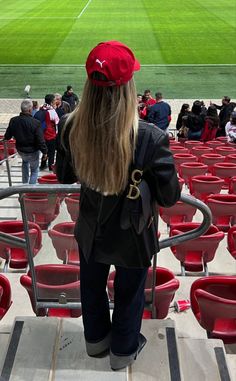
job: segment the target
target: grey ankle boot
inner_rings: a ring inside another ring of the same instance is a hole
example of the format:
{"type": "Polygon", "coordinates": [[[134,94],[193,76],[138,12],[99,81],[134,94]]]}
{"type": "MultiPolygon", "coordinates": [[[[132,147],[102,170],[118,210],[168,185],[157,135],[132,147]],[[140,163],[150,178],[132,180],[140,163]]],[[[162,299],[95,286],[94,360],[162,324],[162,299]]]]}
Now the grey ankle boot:
{"type": "Polygon", "coordinates": [[[103,354],[107,351],[109,350],[110,346],[111,337],[111,333],[109,332],[107,336],[104,339],[97,342],[89,342],[85,340],[87,354],[92,357],[95,356],[95,357],[103,354]]]}
{"type": "Polygon", "coordinates": [[[139,340],[138,348],[137,349],[133,354],[129,355],[121,355],[115,354],[110,351],[110,365],[112,370],[119,370],[124,368],[130,365],[136,360],[137,356],[141,351],[145,345],[147,341],[145,337],[140,333],[139,340]]]}

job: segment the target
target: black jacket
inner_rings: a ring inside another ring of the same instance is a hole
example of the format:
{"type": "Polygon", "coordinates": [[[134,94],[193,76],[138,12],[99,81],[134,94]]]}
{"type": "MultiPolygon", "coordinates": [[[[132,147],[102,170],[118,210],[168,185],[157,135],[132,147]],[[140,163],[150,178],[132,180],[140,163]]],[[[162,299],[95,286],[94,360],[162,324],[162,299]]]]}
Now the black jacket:
{"type": "MultiPolygon", "coordinates": [[[[75,230],[75,236],[82,251],[87,261],[91,255],[94,255],[96,261],[125,267],[133,267],[140,268],[150,266],[151,257],[159,250],[156,231],[157,227],[154,223],[145,227],[141,234],[137,234],[132,227],[125,230],[120,227],[121,213],[126,191],[119,195],[105,196],[100,193],[89,188],[82,184],[80,198],[80,211],[75,230]]],[[[171,206],[177,202],[180,196],[180,189],[172,155],[169,149],[169,140],[167,135],[158,128],[145,122],[141,122],[139,127],[138,140],[136,148],[136,154],[138,154],[145,128],[150,129],[150,137],[144,160],[144,173],[143,177],[147,180],[154,200],[160,205],[166,207],[171,206]]],[[[60,166],[57,166],[57,173],[61,180],[63,180],[60,166]]],[[[75,175],[71,172],[71,182],[75,181],[75,175]]],[[[65,176],[68,182],[68,172],[65,176]]],[[[62,149],[58,155],[62,156],[62,149]]]]}
{"type": "Polygon", "coordinates": [[[69,94],[68,92],[64,92],[63,96],[62,97],[62,101],[64,101],[68,103],[69,103],[71,110],[72,111],[74,110],[76,106],[79,102],[79,100],[78,96],[74,93],[69,94]]]}
{"type": "Polygon", "coordinates": [[[23,153],[32,153],[40,150],[43,154],[47,154],[47,147],[44,139],[40,121],[36,120],[29,114],[20,113],[20,115],[10,119],[9,125],[4,136],[4,139],[8,140],[14,137],[16,141],[16,149],[23,153]]]}

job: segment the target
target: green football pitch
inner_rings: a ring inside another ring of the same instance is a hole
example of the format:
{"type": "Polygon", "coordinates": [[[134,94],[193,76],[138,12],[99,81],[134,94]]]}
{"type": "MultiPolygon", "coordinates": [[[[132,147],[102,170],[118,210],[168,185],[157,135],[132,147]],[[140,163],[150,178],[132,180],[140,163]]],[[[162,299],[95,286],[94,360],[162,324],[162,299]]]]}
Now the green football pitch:
{"type": "Polygon", "coordinates": [[[72,84],[77,93],[81,93],[85,77],[84,63],[88,53],[98,42],[113,39],[120,40],[131,47],[142,64],[142,70],[135,75],[138,91],[142,92],[146,87],[154,91],[161,90],[169,98],[218,98],[226,94],[236,98],[236,0],[129,0],[43,0],[0,0],[0,97],[11,98],[24,96],[23,90],[26,84],[31,84],[31,97],[41,97],[48,92],[62,92],[68,84],[72,84]]]}

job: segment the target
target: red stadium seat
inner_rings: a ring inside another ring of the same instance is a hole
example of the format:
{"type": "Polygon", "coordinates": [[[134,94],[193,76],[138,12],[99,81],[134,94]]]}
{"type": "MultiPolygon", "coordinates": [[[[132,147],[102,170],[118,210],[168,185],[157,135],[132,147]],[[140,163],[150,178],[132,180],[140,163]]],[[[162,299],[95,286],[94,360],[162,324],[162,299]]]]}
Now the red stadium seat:
{"type": "Polygon", "coordinates": [[[2,319],[9,309],[12,303],[11,296],[11,286],[9,280],[2,274],[0,274],[0,320],[2,319]]]}
{"type": "Polygon", "coordinates": [[[201,155],[206,154],[214,153],[214,149],[210,147],[203,145],[197,145],[199,146],[195,146],[191,148],[191,153],[196,156],[197,156],[199,162],[200,160],[201,162],[201,155]]]}
{"type": "Polygon", "coordinates": [[[236,165],[236,154],[230,154],[226,156],[225,155],[225,160],[223,161],[230,163],[235,163],[236,165]]]}
{"type": "Polygon", "coordinates": [[[73,221],[75,222],[77,220],[79,212],[80,198],[80,194],[78,193],[74,193],[76,194],[67,195],[69,196],[65,197],[65,202],[67,207],[68,213],[69,213],[72,220],[73,221]]]}
{"type": "Polygon", "coordinates": [[[226,146],[219,146],[215,148],[215,152],[224,156],[226,156],[230,154],[236,154],[236,148],[230,146],[224,145],[226,146]]]}
{"type": "Polygon", "coordinates": [[[236,195],[232,194],[213,194],[209,196],[208,196],[205,201],[206,205],[211,209],[213,220],[213,224],[217,226],[222,231],[226,232],[229,230],[230,226],[233,226],[236,222],[236,195]]]}
{"type": "Polygon", "coordinates": [[[227,246],[228,250],[233,257],[234,258],[236,259],[236,225],[230,228],[227,235],[227,246]]]}
{"type": "Polygon", "coordinates": [[[228,138],[225,136],[219,136],[221,137],[218,137],[215,139],[221,142],[226,143],[228,142],[228,138]]]}
{"type": "Polygon", "coordinates": [[[60,211],[60,198],[56,195],[33,193],[31,194],[25,194],[24,201],[26,213],[28,220],[36,223],[40,226],[42,230],[46,230],[50,224],[58,215],[60,211]]]}
{"type": "Polygon", "coordinates": [[[201,176],[193,176],[190,181],[189,185],[190,193],[195,197],[205,202],[206,198],[211,194],[216,194],[220,193],[222,188],[224,184],[224,180],[216,176],[206,175],[208,176],[205,175],[201,176]]]}
{"type": "Polygon", "coordinates": [[[181,191],[183,187],[183,186],[185,182],[183,178],[179,177],[178,178],[181,191]]]}
{"type": "MultiPolygon", "coordinates": [[[[76,302],[80,302],[80,270],[79,266],[55,264],[47,264],[35,266],[36,280],[37,289],[40,299],[46,301],[59,300],[61,293],[66,294],[67,301],[76,302]]],[[[32,288],[32,282],[30,270],[26,275],[22,275],[20,279],[20,283],[28,292],[33,310],[37,316],[47,316],[70,317],[77,317],[81,316],[81,309],[52,308],[47,309],[45,308],[41,308],[36,311],[34,296],[32,288]]]]}
{"type": "Polygon", "coordinates": [[[177,223],[187,222],[191,222],[196,212],[196,208],[191,205],[181,202],[183,201],[179,201],[173,206],[168,208],[160,207],[160,216],[165,223],[169,226],[170,226],[177,223]]]}
{"type": "MultiPolygon", "coordinates": [[[[176,279],[174,274],[170,270],[160,267],[156,267],[156,280],[155,295],[155,299],[156,319],[164,319],[168,314],[170,304],[174,297],[176,291],[179,287],[179,280],[176,279]]],[[[152,279],[153,269],[149,267],[145,287],[145,300],[147,304],[151,304],[152,289],[151,291],[152,283],[152,279]]],[[[109,274],[108,283],[108,292],[110,300],[114,302],[114,289],[113,287],[115,275],[115,271],[109,274]]],[[[144,310],[144,317],[146,316],[151,317],[150,311],[144,310]]]]}
{"type": "Polygon", "coordinates": [[[236,276],[211,276],[209,277],[200,278],[193,282],[190,293],[191,307],[194,315],[199,323],[207,332],[209,338],[221,339],[226,344],[236,343],[236,276]]]}
{"type": "Polygon", "coordinates": [[[58,184],[59,182],[56,175],[54,174],[46,174],[48,175],[44,175],[38,178],[38,183],[43,184],[58,184]]]}
{"type": "Polygon", "coordinates": [[[203,163],[207,165],[208,165],[208,171],[211,172],[212,172],[212,168],[215,163],[224,162],[224,156],[215,153],[211,153],[209,154],[205,154],[201,155],[200,160],[203,163]]]}
{"type": "Polygon", "coordinates": [[[210,147],[214,149],[214,151],[216,147],[219,146],[224,146],[225,144],[225,143],[218,140],[210,140],[212,141],[207,141],[205,144],[205,145],[210,147]]]}
{"type": "Polygon", "coordinates": [[[236,163],[228,163],[224,162],[222,163],[217,163],[213,165],[212,170],[212,174],[221,178],[224,179],[224,184],[223,188],[226,189],[230,188],[229,187],[230,178],[234,176],[236,176],[236,163]]]}
{"type": "Polygon", "coordinates": [[[181,146],[181,143],[178,141],[171,139],[169,139],[169,142],[170,146],[181,146]]]}
{"type": "MultiPolygon", "coordinates": [[[[171,249],[176,258],[180,261],[181,265],[181,275],[185,275],[185,271],[190,271],[194,272],[205,271],[205,275],[208,275],[207,263],[213,260],[220,241],[224,239],[224,233],[220,231],[215,225],[211,225],[209,229],[204,234],[197,238],[189,241],[187,241],[175,246],[172,246],[171,249]]],[[[197,223],[189,223],[172,225],[170,232],[170,236],[173,236],[187,232],[188,232],[198,227],[201,223],[197,223]]]]}
{"type": "Polygon", "coordinates": [[[189,150],[181,145],[177,146],[171,145],[170,147],[172,154],[181,153],[189,153],[189,150]]]}
{"type": "Polygon", "coordinates": [[[79,256],[78,245],[75,239],[74,234],[75,222],[65,222],[54,225],[52,229],[47,232],[52,241],[52,243],[56,251],[57,257],[62,260],[64,264],[79,264],[79,256]]]}
{"type": "MultiPolygon", "coordinates": [[[[5,260],[4,271],[6,272],[9,267],[13,269],[25,269],[28,265],[28,258],[26,250],[15,246],[14,244],[8,244],[1,242],[0,238],[0,257],[5,260]]],[[[23,221],[0,221],[0,231],[11,235],[20,238],[24,239],[25,237],[24,229],[23,225],[23,221]]],[[[29,236],[31,245],[31,249],[34,256],[38,253],[42,246],[42,235],[40,227],[36,223],[28,222],[29,230],[29,236]]]]}
{"type": "Polygon", "coordinates": [[[202,142],[193,140],[186,140],[184,144],[184,146],[190,150],[194,147],[198,145],[201,145],[202,147],[202,142]]]}
{"type": "Polygon", "coordinates": [[[173,155],[175,166],[177,171],[179,171],[180,164],[187,162],[197,162],[198,160],[196,156],[189,153],[178,153],[180,154],[175,154],[173,155]]]}
{"type": "Polygon", "coordinates": [[[208,166],[205,164],[197,162],[189,162],[191,163],[186,162],[181,164],[180,163],[179,172],[180,177],[184,179],[185,180],[185,184],[189,185],[189,181],[191,178],[191,177],[199,175],[204,175],[206,174],[208,170],[208,166]]]}
{"type": "Polygon", "coordinates": [[[236,176],[233,177],[232,176],[229,182],[229,194],[236,194],[236,176]]]}

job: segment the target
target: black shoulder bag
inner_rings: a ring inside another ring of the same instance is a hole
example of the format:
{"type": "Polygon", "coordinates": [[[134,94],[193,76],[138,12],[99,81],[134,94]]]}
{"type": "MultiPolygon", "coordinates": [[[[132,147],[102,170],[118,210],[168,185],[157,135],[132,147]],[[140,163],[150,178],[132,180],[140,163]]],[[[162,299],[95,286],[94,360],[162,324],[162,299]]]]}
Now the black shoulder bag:
{"type": "Polygon", "coordinates": [[[148,183],[142,178],[143,174],[144,159],[150,135],[150,131],[146,128],[144,134],[142,141],[139,154],[137,155],[130,178],[130,182],[129,182],[121,213],[121,228],[125,230],[133,226],[137,234],[141,234],[145,227],[152,223],[153,219],[152,201],[151,194],[148,183]]]}

